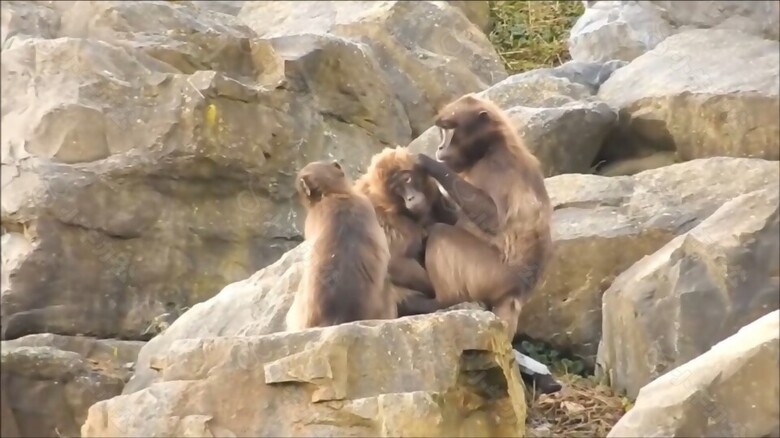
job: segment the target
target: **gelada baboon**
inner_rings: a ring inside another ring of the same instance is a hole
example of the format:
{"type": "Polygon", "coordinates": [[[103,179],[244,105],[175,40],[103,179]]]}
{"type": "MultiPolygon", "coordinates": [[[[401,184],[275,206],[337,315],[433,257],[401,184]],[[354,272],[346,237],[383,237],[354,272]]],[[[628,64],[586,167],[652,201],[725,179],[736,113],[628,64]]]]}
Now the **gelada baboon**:
{"type": "Polygon", "coordinates": [[[460,218],[456,226],[439,223],[430,228],[426,247],[425,266],[439,301],[446,305],[469,301],[481,301],[507,324],[510,340],[516,334],[519,314],[524,301],[536,285],[549,260],[552,244],[550,225],[552,209],[538,160],[525,147],[503,111],[494,104],[470,93],[445,106],[436,117],[435,124],[441,131],[442,141],[436,152],[436,160],[422,154],[416,156],[418,163],[435,179],[459,208],[460,218]]]}
{"type": "Polygon", "coordinates": [[[302,281],[286,319],[287,330],[291,331],[328,326],[360,320],[397,318],[395,302],[384,291],[390,255],[385,235],[377,220],[373,206],[366,197],[353,189],[351,182],[338,162],[317,161],[308,164],[299,171],[296,180],[296,189],[306,212],[304,239],[312,245],[304,269],[302,281]]]}
{"type": "Polygon", "coordinates": [[[355,183],[356,189],[367,196],[374,206],[378,218],[387,238],[391,256],[388,276],[398,303],[399,316],[433,312],[443,307],[434,299],[434,289],[422,264],[426,227],[436,222],[454,224],[457,219],[455,205],[449,205],[436,184],[415,162],[414,156],[406,147],[386,148],[373,156],[365,173],[355,183]]]}

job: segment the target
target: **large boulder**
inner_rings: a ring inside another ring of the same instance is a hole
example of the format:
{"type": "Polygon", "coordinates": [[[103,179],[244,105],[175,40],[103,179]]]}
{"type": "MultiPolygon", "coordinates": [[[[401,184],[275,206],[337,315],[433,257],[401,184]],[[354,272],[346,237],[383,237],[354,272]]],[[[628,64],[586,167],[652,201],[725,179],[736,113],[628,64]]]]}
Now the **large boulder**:
{"type": "MultiPolygon", "coordinates": [[[[369,50],[377,60],[398,98],[402,102],[414,133],[418,134],[429,126],[437,109],[456,97],[466,93],[480,91],[505,78],[506,73],[499,57],[485,34],[460,11],[446,2],[422,1],[360,1],[338,2],[303,1],[287,2],[276,1],[272,2],[246,2],[238,17],[265,39],[313,34],[337,36],[359,44],[369,50]]],[[[376,120],[379,126],[386,120],[376,120]]]]}
{"type": "Polygon", "coordinates": [[[668,372],[642,388],[634,406],[620,419],[607,436],[611,438],[664,436],[669,437],[778,437],[780,432],[780,378],[777,373],[780,350],[780,312],[774,311],[755,320],[702,355],[668,372]]]}
{"type": "Polygon", "coordinates": [[[713,345],[738,331],[741,327],[763,315],[780,308],[780,221],[780,208],[776,186],[740,196],[728,202],[692,230],[674,239],[653,254],[644,258],[619,275],[603,296],[603,325],[598,357],[599,371],[607,376],[612,386],[633,398],[645,384],[707,351],[713,345]]]}
{"type": "MultiPolygon", "coordinates": [[[[532,338],[544,340],[559,348],[579,355],[594,366],[602,326],[602,295],[616,277],[642,258],[655,252],[675,237],[692,229],[730,200],[744,193],[766,188],[774,191],[780,182],[780,168],[777,162],[754,159],[720,157],[696,160],[642,172],[632,176],[614,177],[569,174],[547,178],[546,185],[554,206],[553,223],[554,255],[538,289],[523,308],[519,325],[521,332],[532,338]],[[723,177],[725,175],[740,175],[739,179],[723,177]]],[[[767,242],[746,253],[745,263],[749,263],[750,257],[770,257],[761,251],[773,245],[767,242]]]]}
{"type": "Polygon", "coordinates": [[[666,21],[676,26],[679,31],[695,28],[718,28],[743,31],[754,35],[776,40],[780,39],[780,3],[774,0],[753,0],[749,1],[733,0],[699,1],[682,2],[673,0],[651,0],[646,2],[655,6],[666,21]]]}
{"type": "Polygon", "coordinates": [[[600,154],[607,161],[634,156],[643,149],[675,151],[680,160],[721,156],[748,157],[780,160],[780,116],[778,72],[780,68],[780,43],[736,31],[724,30],[692,30],[672,36],[653,49],[612,74],[599,90],[598,97],[621,111],[621,126],[600,154]]]}
{"type": "Polygon", "coordinates": [[[295,293],[298,289],[311,246],[309,242],[303,242],[285,254],[274,263],[258,271],[246,279],[230,284],[209,299],[195,305],[179,317],[167,328],[148,342],[139,352],[134,374],[122,392],[126,394],[131,393],[150,386],[158,376],[150,367],[152,357],[160,355],[171,348],[172,344],[178,340],[216,337],[255,336],[270,334],[283,331],[285,326],[285,316],[292,303],[295,293]]]}
{"type": "MultiPolygon", "coordinates": [[[[592,165],[609,133],[617,124],[617,112],[608,105],[592,96],[592,85],[586,83],[597,78],[578,76],[575,67],[567,71],[563,69],[529,72],[511,76],[487,89],[476,94],[493,102],[506,112],[512,124],[528,148],[540,161],[545,177],[566,173],[590,173],[592,165]]],[[[410,150],[432,156],[440,140],[438,129],[429,125],[427,130],[409,144],[410,150]]]]}
{"type": "Polygon", "coordinates": [[[82,431],[83,437],[124,436],[418,436],[444,437],[461,436],[524,436],[526,411],[523,390],[510,346],[499,319],[487,311],[456,311],[384,321],[363,321],[325,328],[255,337],[250,336],[179,340],[153,360],[152,366],[159,371],[160,381],[141,390],[92,405],[82,431]]]}
{"type": "Polygon", "coordinates": [[[758,37],[776,40],[780,39],[780,3],[772,0],[753,1],[600,1],[588,7],[572,28],[568,42],[569,51],[573,59],[578,61],[603,62],[613,60],[630,61],[651,50],[671,35],[697,28],[713,28],[745,32],[758,37]]]}
{"type": "Polygon", "coordinates": [[[10,341],[2,342],[2,413],[2,437],[77,437],[86,418],[89,407],[99,401],[119,395],[131,372],[131,365],[135,360],[142,343],[134,341],[99,340],[88,338],[47,335],[29,335],[10,341]]]}
{"type": "Polygon", "coordinates": [[[379,6],[332,6],[354,8],[348,38],[338,35],[339,17],[319,14],[330,10],[327,3],[272,2],[274,7],[308,11],[308,20],[295,23],[314,32],[282,34],[266,39],[239,20],[252,17],[260,2],[251,2],[238,14],[235,2],[114,2],[3,2],[2,224],[3,235],[2,334],[4,340],[39,332],[141,339],[157,315],[180,312],[274,261],[301,241],[298,203],[294,198],[293,176],[305,162],[326,157],[342,160],[353,177],[383,146],[408,143],[413,135],[408,108],[418,107],[417,124],[438,100],[488,86],[491,72],[503,79],[503,68],[485,38],[475,26],[452,6],[437,2],[401,2],[379,6]],[[393,56],[375,51],[362,42],[382,33],[395,40],[393,56]],[[411,62],[416,53],[401,48],[422,35],[431,36],[430,46],[419,43],[432,57],[411,62]],[[442,55],[439,35],[465,42],[460,54],[442,55]],[[217,10],[231,7],[241,18],[217,10]],[[380,22],[374,20],[382,10],[386,14],[380,22]]]}
{"type": "Polygon", "coordinates": [[[674,27],[662,18],[659,10],[646,2],[598,1],[595,5],[588,7],[571,29],[568,41],[569,52],[573,60],[587,62],[604,62],[614,60],[630,61],[655,47],[659,43],[674,33],[674,27]]]}

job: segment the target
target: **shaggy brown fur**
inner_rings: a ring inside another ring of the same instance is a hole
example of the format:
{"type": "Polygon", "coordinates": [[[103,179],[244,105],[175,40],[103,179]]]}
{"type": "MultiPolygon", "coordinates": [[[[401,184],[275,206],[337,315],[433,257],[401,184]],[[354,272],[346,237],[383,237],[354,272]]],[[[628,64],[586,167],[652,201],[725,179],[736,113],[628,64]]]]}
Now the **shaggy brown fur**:
{"type": "Polygon", "coordinates": [[[433,287],[422,264],[424,243],[427,236],[426,227],[435,222],[456,223],[454,205],[449,205],[440,192],[436,184],[414,161],[414,155],[401,146],[394,148],[386,148],[373,157],[365,174],[356,181],[355,188],[367,196],[375,208],[379,222],[386,235],[391,255],[389,278],[395,292],[401,316],[434,311],[442,307],[434,300],[433,287]]]}
{"type": "Polygon", "coordinates": [[[456,226],[436,224],[431,227],[427,241],[425,265],[439,301],[447,306],[466,301],[481,301],[490,306],[494,313],[506,322],[510,339],[515,336],[521,305],[536,286],[550,258],[552,245],[550,224],[552,209],[538,160],[526,148],[505,114],[497,105],[470,93],[445,106],[436,117],[435,125],[442,130],[443,140],[436,153],[439,162],[423,155],[417,155],[418,161],[461,209],[461,217],[456,226]]]}
{"type": "Polygon", "coordinates": [[[298,174],[296,181],[296,189],[307,212],[304,232],[305,240],[312,245],[301,283],[286,319],[287,330],[291,331],[335,325],[360,320],[397,318],[395,302],[384,291],[390,255],[386,238],[378,222],[373,206],[365,196],[353,189],[351,182],[337,162],[318,161],[307,164],[298,174]]]}

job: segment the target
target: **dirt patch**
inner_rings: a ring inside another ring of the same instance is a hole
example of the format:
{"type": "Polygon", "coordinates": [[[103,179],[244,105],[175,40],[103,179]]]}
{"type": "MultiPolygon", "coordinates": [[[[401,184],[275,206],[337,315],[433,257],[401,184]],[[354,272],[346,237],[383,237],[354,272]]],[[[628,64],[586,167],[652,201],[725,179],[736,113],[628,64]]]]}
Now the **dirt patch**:
{"type": "Polygon", "coordinates": [[[538,395],[528,409],[527,423],[527,437],[566,437],[605,436],[630,407],[630,402],[604,385],[596,383],[594,379],[570,374],[556,375],[563,385],[563,389],[558,393],[547,395],[538,395]]]}

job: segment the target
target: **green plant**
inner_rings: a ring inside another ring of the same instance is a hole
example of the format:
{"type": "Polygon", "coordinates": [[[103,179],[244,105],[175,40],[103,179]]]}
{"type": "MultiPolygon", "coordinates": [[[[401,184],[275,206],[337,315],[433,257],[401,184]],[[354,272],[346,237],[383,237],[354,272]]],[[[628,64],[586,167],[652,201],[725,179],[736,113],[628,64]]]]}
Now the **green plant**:
{"type": "Polygon", "coordinates": [[[571,28],[585,9],[581,1],[490,1],[492,29],[489,37],[503,61],[510,75],[538,68],[558,65],[570,59],[566,42],[571,28]]]}

